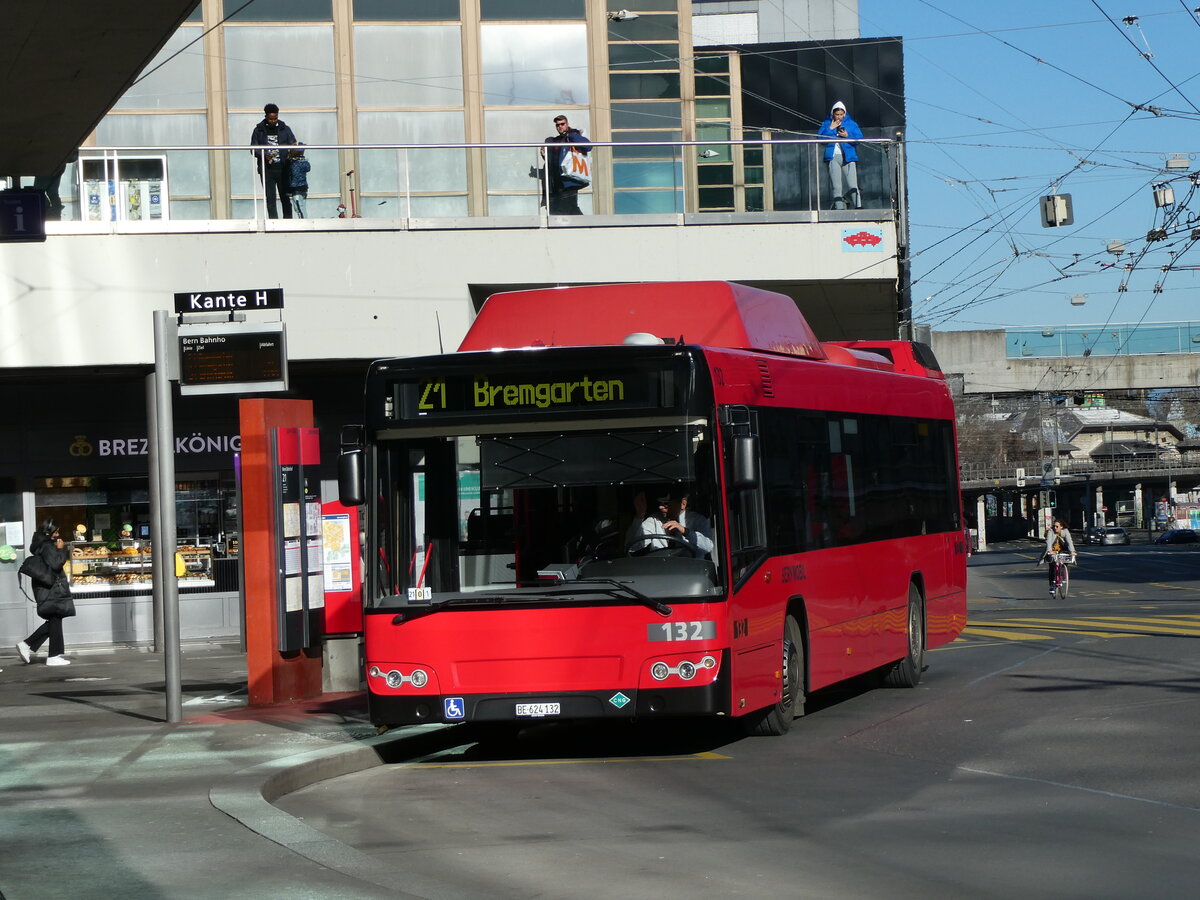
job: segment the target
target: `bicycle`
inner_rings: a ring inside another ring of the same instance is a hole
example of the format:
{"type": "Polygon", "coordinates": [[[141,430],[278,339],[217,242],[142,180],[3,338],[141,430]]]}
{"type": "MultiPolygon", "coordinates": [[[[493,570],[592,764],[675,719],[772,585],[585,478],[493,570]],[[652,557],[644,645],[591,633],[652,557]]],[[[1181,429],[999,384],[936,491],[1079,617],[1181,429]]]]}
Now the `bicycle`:
{"type": "Polygon", "coordinates": [[[1073,561],[1072,555],[1068,553],[1046,553],[1046,559],[1049,565],[1053,567],[1052,584],[1052,594],[1058,599],[1063,600],[1067,598],[1069,590],[1069,573],[1068,564],[1073,561]]]}

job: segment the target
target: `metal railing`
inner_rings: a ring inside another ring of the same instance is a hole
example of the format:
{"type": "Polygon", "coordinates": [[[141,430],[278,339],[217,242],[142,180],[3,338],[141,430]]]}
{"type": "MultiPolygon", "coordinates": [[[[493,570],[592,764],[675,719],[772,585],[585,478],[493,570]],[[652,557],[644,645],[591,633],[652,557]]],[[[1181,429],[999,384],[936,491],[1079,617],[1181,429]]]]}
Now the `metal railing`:
{"type": "Polygon", "coordinates": [[[1006,357],[1010,359],[1084,358],[1092,356],[1120,356],[1200,353],[1200,322],[1178,322],[1174,323],[1152,323],[1010,328],[1006,330],[1006,357]]]}
{"type": "MultiPolygon", "coordinates": [[[[302,148],[311,166],[303,215],[308,224],[284,224],[283,201],[276,202],[274,222],[253,153],[250,145],[85,147],[60,179],[61,221],[54,232],[134,229],[141,231],[190,230],[189,222],[228,222],[227,228],[452,227],[527,224],[551,227],[574,223],[554,214],[549,182],[539,171],[544,141],[478,144],[307,144],[302,148]]],[[[894,221],[904,146],[898,139],[864,139],[858,143],[858,193],[836,203],[823,155],[829,139],[801,138],[775,140],[761,139],[658,142],[589,142],[592,182],[575,195],[582,216],[625,216],[636,222],[687,224],[700,221],[894,221]]]]}
{"type": "MultiPolygon", "coordinates": [[[[1200,453],[1188,453],[1167,459],[1160,457],[1136,458],[1108,456],[1074,460],[1061,459],[1057,466],[1059,477],[1066,476],[1121,474],[1147,471],[1178,472],[1200,470],[1200,453]]],[[[1040,466],[1035,462],[995,465],[968,463],[960,463],[960,478],[963,483],[1015,481],[1018,477],[1018,469],[1024,469],[1025,487],[1037,487],[1042,478],[1040,466]]]]}

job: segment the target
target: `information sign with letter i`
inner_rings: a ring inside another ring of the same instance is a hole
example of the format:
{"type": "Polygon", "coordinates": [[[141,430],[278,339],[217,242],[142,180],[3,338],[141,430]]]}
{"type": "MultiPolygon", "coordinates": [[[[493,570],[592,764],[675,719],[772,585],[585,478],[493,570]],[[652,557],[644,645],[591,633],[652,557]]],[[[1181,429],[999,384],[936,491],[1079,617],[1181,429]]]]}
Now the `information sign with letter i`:
{"type": "Polygon", "coordinates": [[[272,448],[276,475],[275,482],[278,585],[279,648],[281,652],[297,651],[314,646],[323,634],[324,599],[321,508],[319,470],[319,430],[314,428],[276,428],[272,433],[272,448]]]}

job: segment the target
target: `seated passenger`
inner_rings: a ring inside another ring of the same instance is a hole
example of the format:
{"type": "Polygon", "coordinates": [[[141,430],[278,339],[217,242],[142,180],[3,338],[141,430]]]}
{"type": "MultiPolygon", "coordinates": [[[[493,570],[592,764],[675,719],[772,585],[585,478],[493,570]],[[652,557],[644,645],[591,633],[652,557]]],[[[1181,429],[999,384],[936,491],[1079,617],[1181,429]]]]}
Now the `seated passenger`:
{"type": "Polygon", "coordinates": [[[656,499],[657,513],[647,516],[647,501],[645,491],[638,491],[634,498],[635,518],[627,532],[627,542],[635,553],[639,551],[680,548],[677,542],[664,539],[647,537],[643,540],[638,539],[644,535],[669,535],[680,539],[690,546],[692,556],[696,558],[709,558],[714,547],[710,522],[702,515],[688,509],[688,495],[685,489],[678,487],[669,490],[656,499]]]}

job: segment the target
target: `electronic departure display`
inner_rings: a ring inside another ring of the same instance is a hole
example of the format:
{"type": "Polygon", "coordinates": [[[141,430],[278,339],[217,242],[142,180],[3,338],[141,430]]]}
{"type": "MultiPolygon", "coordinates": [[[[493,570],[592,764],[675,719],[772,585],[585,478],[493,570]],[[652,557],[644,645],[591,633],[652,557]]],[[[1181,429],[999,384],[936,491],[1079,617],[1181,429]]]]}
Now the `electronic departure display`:
{"type": "Polygon", "coordinates": [[[287,366],[286,345],[282,325],[275,325],[265,329],[246,330],[246,326],[209,326],[202,331],[186,333],[181,329],[179,340],[180,365],[179,380],[182,393],[221,393],[237,391],[267,391],[287,389],[287,366]]]}
{"type": "Polygon", "coordinates": [[[682,402],[680,387],[687,382],[671,369],[635,370],[629,365],[598,364],[573,370],[542,370],[457,372],[405,380],[396,384],[396,406],[400,418],[409,420],[452,416],[467,417],[512,414],[525,415],[590,412],[602,413],[677,408],[682,402]]]}

